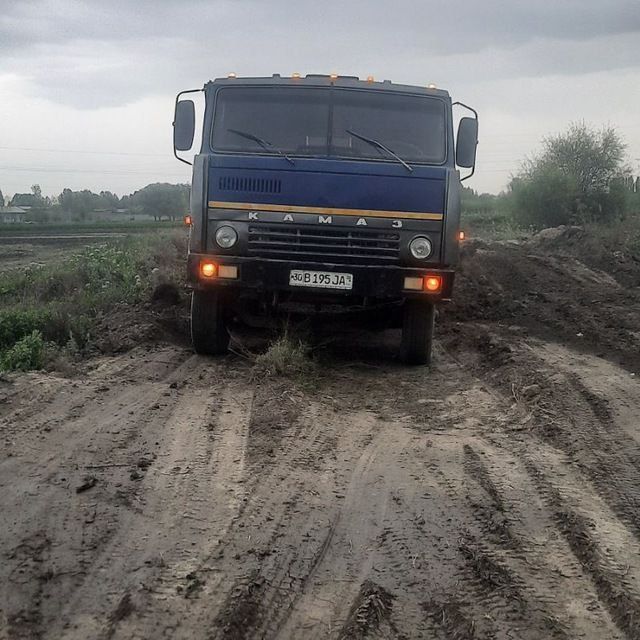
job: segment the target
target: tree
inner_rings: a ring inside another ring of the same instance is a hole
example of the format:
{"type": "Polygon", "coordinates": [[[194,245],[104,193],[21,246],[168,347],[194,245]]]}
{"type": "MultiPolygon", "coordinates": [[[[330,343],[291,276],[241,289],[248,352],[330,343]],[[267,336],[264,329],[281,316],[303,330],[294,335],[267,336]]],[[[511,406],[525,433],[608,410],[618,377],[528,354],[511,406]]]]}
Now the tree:
{"type": "Polygon", "coordinates": [[[189,204],[189,197],[190,189],[188,185],[182,184],[155,183],[151,184],[136,192],[132,195],[130,201],[134,207],[140,207],[144,213],[159,219],[163,217],[167,217],[173,220],[180,218],[187,212],[189,204]]]}
{"type": "Polygon", "coordinates": [[[119,207],[120,201],[117,195],[109,191],[101,191],[100,196],[102,208],[115,210],[119,207]]]}
{"type": "Polygon", "coordinates": [[[5,202],[3,194],[1,190],[0,191],[0,207],[4,207],[5,206],[5,202]]]}
{"type": "Polygon", "coordinates": [[[509,187],[515,207],[515,215],[525,224],[538,228],[563,224],[573,224],[591,221],[603,221],[624,215],[628,198],[625,183],[628,171],[624,165],[626,145],[616,130],[610,127],[597,131],[583,123],[573,123],[565,133],[547,138],[543,141],[543,150],[539,155],[525,162],[519,175],[513,178],[509,187]]]}

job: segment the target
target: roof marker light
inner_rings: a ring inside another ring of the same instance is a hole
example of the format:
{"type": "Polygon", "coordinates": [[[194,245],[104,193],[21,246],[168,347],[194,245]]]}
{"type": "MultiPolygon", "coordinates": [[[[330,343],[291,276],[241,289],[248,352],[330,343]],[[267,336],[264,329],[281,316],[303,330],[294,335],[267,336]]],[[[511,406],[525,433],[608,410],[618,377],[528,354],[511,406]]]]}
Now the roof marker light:
{"type": "Polygon", "coordinates": [[[228,74],[228,78],[233,79],[237,78],[237,74],[235,72],[231,72],[228,74]]]}
{"type": "Polygon", "coordinates": [[[333,73],[330,75],[330,79],[332,80],[336,80],[338,78],[338,74],[333,73]]]}
{"type": "Polygon", "coordinates": [[[427,85],[428,90],[429,89],[437,89],[437,86],[433,83],[431,83],[427,85]]]}
{"type": "Polygon", "coordinates": [[[370,75],[368,75],[366,81],[369,83],[373,83],[375,81],[374,76],[370,75]]]}
{"type": "Polygon", "coordinates": [[[292,78],[295,79],[299,79],[301,78],[301,74],[297,72],[295,72],[292,74],[292,78]]]}

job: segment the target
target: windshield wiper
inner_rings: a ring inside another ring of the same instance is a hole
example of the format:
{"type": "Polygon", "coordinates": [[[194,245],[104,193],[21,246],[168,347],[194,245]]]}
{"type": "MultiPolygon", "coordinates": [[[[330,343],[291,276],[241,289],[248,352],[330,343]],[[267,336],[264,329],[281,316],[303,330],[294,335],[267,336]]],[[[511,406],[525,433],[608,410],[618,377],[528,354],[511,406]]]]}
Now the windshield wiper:
{"type": "Polygon", "coordinates": [[[259,137],[253,134],[243,131],[230,128],[226,130],[244,138],[255,142],[259,145],[266,150],[272,150],[276,151],[279,155],[285,158],[290,164],[295,165],[294,161],[285,153],[277,147],[270,142],[259,137]]]}
{"type": "Polygon", "coordinates": [[[413,168],[397,154],[377,140],[364,136],[354,131],[349,129],[345,129],[346,132],[363,141],[368,143],[377,148],[381,149],[394,158],[404,166],[408,171],[413,172],[413,168]]]}

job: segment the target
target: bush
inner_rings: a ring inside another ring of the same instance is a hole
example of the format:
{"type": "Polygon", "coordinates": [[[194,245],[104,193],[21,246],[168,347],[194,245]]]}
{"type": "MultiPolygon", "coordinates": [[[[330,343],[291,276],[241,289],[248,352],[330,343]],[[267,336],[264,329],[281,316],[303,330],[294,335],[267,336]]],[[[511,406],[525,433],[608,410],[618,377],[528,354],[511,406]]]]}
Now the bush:
{"type": "Polygon", "coordinates": [[[521,223],[537,228],[567,224],[579,224],[591,222],[606,222],[623,216],[627,209],[627,170],[624,166],[624,151],[626,146],[616,131],[611,128],[595,131],[583,123],[571,125],[565,133],[544,140],[542,154],[525,163],[519,175],[512,179],[510,189],[513,199],[515,216],[521,223]]]}
{"type": "Polygon", "coordinates": [[[0,351],[13,345],[27,336],[31,335],[35,332],[40,332],[46,327],[51,325],[52,316],[48,310],[28,310],[14,309],[8,310],[0,311],[0,351]]]}
{"type": "Polygon", "coordinates": [[[0,369],[7,371],[25,371],[42,368],[44,364],[44,360],[45,344],[41,333],[36,330],[25,336],[19,340],[10,348],[4,352],[0,358],[0,369]]]}
{"type": "Polygon", "coordinates": [[[537,168],[525,179],[516,179],[511,183],[513,213],[516,220],[521,226],[539,228],[576,224],[581,221],[583,213],[575,180],[570,176],[564,174],[555,167],[543,165],[537,168]]]}

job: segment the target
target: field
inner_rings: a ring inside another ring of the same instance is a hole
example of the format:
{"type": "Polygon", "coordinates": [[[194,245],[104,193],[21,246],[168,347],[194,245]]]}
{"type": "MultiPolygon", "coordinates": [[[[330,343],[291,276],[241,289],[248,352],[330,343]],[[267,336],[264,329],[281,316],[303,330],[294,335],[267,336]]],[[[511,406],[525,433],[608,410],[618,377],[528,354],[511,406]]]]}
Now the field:
{"type": "Polygon", "coordinates": [[[353,326],[309,336],[297,351],[295,331],[289,345],[290,365],[275,366],[270,334],[234,330],[234,353],[217,360],[192,354],[185,331],[186,297],[153,299],[153,292],[101,311],[94,350],[63,369],[3,374],[0,383],[0,507],[2,515],[0,555],[0,638],[283,638],[589,639],[640,639],[640,295],[640,266],[635,256],[614,244],[587,251],[597,244],[592,231],[572,228],[515,242],[471,240],[465,244],[455,303],[440,311],[435,365],[430,369],[402,367],[396,360],[397,332],[363,333],[353,326]]]}

